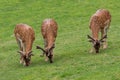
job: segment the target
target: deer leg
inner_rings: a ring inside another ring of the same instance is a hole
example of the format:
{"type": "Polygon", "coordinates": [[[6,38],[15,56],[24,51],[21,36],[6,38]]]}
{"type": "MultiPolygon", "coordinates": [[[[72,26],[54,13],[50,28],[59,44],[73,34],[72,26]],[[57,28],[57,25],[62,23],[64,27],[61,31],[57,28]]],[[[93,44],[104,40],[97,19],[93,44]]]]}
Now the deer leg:
{"type": "MultiPolygon", "coordinates": [[[[102,36],[107,35],[107,31],[109,28],[110,24],[110,20],[107,20],[104,24],[106,25],[104,29],[102,34],[104,35],[102,36]]],[[[107,41],[105,37],[103,44],[103,49],[106,49],[108,44],[107,45],[107,41]]]]}
{"type": "MultiPolygon", "coordinates": [[[[107,32],[108,26],[107,26],[102,30],[101,34],[101,37],[104,37],[102,36],[107,35],[107,32]]],[[[102,43],[102,48],[105,49],[107,48],[107,39],[105,37],[103,44],[102,43]]]]}
{"type": "MultiPolygon", "coordinates": [[[[23,51],[23,48],[21,44],[22,42],[22,40],[18,38],[19,39],[16,38],[18,45],[20,49],[20,51],[23,51]]],[[[20,55],[20,63],[21,65],[24,61],[23,62],[23,57],[24,56],[20,55]]]]}
{"type": "Polygon", "coordinates": [[[50,63],[53,63],[53,48],[51,51],[51,54],[48,56],[50,63]]]}
{"type": "MultiPolygon", "coordinates": [[[[104,34],[104,29],[101,29],[101,40],[103,38],[104,34]]],[[[101,44],[103,50],[103,48],[104,42],[101,44]]]]}
{"type": "Polygon", "coordinates": [[[19,47],[20,51],[23,51],[23,49],[21,45],[21,41],[19,39],[15,39],[17,40],[17,43],[19,47]]]}
{"type": "Polygon", "coordinates": [[[23,56],[21,54],[20,60],[20,64],[24,63],[23,56]]]}
{"type": "Polygon", "coordinates": [[[50,63],[53,63],[53,55],[50,55],[49,58],[50,63]]]}
{"type": "Polygon", "coordinates": [[[54,53],[53,54],[53,50],[55,47],[55,42],[53,45],[54,48],[52,48],[50,56],[51,56],[49,59],[51,64],[52,62],[53,64],[54,53]]]}
{"type": "MultiPolygon", "coordinates": [[[[26,50],[26,46],[24,42],[23,43],[23,40],[21,44],[23,48],[23,52],[27,51],[26,50]]],[[[24,57],[22,58],[23,64],[23,65],[27,65],[26,64],[24,57]]],[[[24,54],[25,56],[25,53],[24,54]]]]}

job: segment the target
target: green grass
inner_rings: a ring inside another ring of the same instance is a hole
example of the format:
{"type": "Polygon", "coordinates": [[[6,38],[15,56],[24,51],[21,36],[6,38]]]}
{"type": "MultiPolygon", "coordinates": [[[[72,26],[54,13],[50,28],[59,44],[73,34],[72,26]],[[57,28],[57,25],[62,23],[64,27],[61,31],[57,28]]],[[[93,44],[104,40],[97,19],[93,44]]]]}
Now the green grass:
{"type": "Polygon", "coordinates": [[[119,0],[91,0],[93,1],[87,0],[0,0],[0,80],[120,80],[120,36],[119,32],[120,26],[120,5],[119,0]],[[90,54],[89,52],[91,45],[88,41],[86,35],[91,33],[90,32],[88,25],[89,25],[89,19],[92,14],[99,8],[103,8],[107,9],[111,12],[112,18],[112,20],[110,28],[108,32],[108,48],[105,50],[100,50],[100,54],[90,54]],[[36,39],[33,46],[33,51],[35,55],[32,59],[32,64],[28,67],[22,66],[24,65],[19,64],[19,55],[16,51],[18,50],[18,46],[15,39],[13,35],[14,28],[17,23],[25,23],[33,27],[35,31],[36,39]],[[50,62],[45,62],[43,57],[39,57],[39,55],[43,52],[39,52],[41,51],[35,49],[35,45],[39,45],[43,46],[43,40],[40,31],[41,22],[46,18],[54,18],[57,22],[59,26],[58,35],[56,41],[56,47],[54,51],[55,54],[54,59],[54,63],[52,64],[48,63],[50,62]]]}

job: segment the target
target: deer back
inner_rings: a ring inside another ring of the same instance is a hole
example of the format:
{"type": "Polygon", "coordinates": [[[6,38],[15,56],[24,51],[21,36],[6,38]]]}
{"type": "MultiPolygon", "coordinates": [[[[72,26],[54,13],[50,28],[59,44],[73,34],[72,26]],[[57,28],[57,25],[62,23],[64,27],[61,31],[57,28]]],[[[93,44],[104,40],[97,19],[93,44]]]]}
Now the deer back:
{"type": "Polygon", "coordinates": [[[18,38],[22,40],[23,43],[25,43],[26,49],[24,50],[29,51],[33,48],[32,47],[33,42],[35,39],[35,34],[33,29],[29,26],[25,24],[17,24],[14,31],[15,36],[18,40],[18,38]]]}

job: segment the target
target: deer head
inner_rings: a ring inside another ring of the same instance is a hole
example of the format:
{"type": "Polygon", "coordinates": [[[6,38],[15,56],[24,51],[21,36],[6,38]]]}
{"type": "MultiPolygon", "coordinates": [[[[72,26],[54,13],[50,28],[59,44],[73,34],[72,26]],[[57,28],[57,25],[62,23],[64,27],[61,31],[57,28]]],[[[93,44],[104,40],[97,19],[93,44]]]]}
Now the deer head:
{"type": "Polygon", "coordinates": [[[103,36],[104,37],[99,40],[96,40],[90,36],[88,35],[87,34],[89,41],[90,42],[92,43],[94,48],[97,54],[98,53],[99,53],[100,46],[104,41],[105,43],[104,39],[107,38],[107,35],[103,36]]]}
{"type": "Polygon", "coordinates": [[[52,55],[53,57],[52,52],[53,48],[55,48],[53,44],[51,47],[52,48],[46,49],[41,48],[43,47],[37,46],[36,45],[36,49],[39,49],[43,51],[43,54],[47,54],[46,55],[49,59],[51,64],[53,62],[52,59],[52,55]]]}
{"type": "Polygon", "coordinates": [[[32,54],[32,51],[29,51],[26,56],[26,53],[22,51],[18,51],[19,54],[20,52],[20,56],[21,55],[23,59],[25,64],[23,65],[28,66],[29,66],[31,60],[31,56],[35,56],[32,54]]]}

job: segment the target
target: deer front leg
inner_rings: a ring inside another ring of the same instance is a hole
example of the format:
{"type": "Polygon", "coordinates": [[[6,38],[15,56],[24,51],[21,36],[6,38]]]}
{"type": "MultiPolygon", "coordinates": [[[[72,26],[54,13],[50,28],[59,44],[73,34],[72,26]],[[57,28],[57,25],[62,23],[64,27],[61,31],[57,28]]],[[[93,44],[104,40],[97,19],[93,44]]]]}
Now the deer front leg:
{"type": "MultiPolygon", "coordinates": [[[[107,20],[105,23],[106,25],[104,29],[102,34],[103,36],[102,37],[105,35],[107,35],[107,32],[109,28],[111,20],[107,20]]],[[[106,49],[108,45],[106,37],[104,40],[105,42],[103,44],[103,49],[106,49]]]]}
{"type": "MultiPolygon", "coordinates": [[[[23,48],[21,44],[21,40],[16,38],[20,51],[23,51],[23,48]]],[[[24,63],[24,61],[22,55],[20,55],[20,64],[24,63]]]]}
{"type": "Polygon", "coordinates": [[[53,63],[53,48],[51,51],[51,54],[48,56],[50,63],[53,63]]]}
{"type": "MultiPolygon", "coordinates": [[[[101,38],[105,35],[107,35],[107,31],[108,27],[107,26],[102,30],[101,31],[101,38]]],[[[102,44],[102,48],[105,49],[106,49],[108,44],[107,43],[107,39],[105,38],[103,43],[102,44]]]]}

